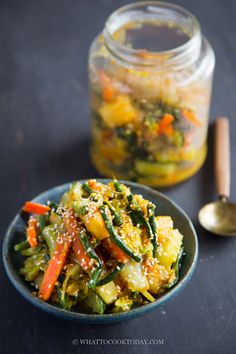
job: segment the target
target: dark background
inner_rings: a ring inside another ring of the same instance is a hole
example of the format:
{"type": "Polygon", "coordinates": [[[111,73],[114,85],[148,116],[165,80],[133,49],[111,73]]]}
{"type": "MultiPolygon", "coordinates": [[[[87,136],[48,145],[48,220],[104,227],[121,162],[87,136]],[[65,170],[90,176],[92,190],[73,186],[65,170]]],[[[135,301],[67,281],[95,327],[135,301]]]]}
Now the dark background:
{"type": "MultiPolygon", "coordinates": [[[[8,224],[24,201],[53,186],[77,179],[98,176],[91,165],[88,152],[89,140],[89,118],[87,72],[87,57],[89,45],[97,33],[102,30],[105,19],[115,9],[128,1],[97,0],[75,1],[67,0],[29,1],[0,1],[0,132],[1,136],[0,157],[1,219],[0,229],[2,238],[8,224]]],[[[54,353],[120,352],[129,353],[197,353],[231,354],[236,353],[236,283],[235,279],[236,259],[236,239],[225,239],[214,237],[202,230],[197,221],[197,212],[201,205],[215,198],[212,159],[212,126],[210,126],[208,159],[201,171],[190,180],[165,192],[189,213],[198,231],[200,246],[200,254],[198,267],[191,283],[179,297],[145,317],[115,326],[86,326],[59,320],[41,312],[25,301],[10,284],[2,267],[1,275],[0,304],[1,308],[0,351],[5,354],[54,353]],[[74,346],[71,340],[81,338],[164,338],[164,346],[74,346]]],[[[213,45],[216,55],[216,68],[211,115],[211,123],[216,115],[228,115],[231,121],[232,177],[236,177],[236,138],[235,94],[236,84],[236,19],[236,1],[198,0],[180,0],[175,2],[183,5],[196,15],[200,21],[204,33],[213,45]]],[[[232,178],[232,199],[236,200],[236,181],[232,178]]]]}

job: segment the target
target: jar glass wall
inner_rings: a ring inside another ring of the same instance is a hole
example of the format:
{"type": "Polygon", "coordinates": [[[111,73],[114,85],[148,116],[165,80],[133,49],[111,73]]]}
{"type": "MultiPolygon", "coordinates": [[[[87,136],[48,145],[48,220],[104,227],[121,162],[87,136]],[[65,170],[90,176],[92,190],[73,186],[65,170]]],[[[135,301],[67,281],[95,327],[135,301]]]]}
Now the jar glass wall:
{"type": "Polygon", "coordinates": [[[112,14],[107,20],[104,31],[95,39],[90,48],[89,63],[92,123],[92,143],[91,152],[93,162],[100,173],[106,176],[132,180],[153,186],[165,186],[177,183],[193,175],[203,164],[206,154],[206,140],[211,93],[212,79],[215,60],[213,51],[206,39],[202,36],[198,22],[189,12],[179,6],[160,2],[142,2],[123,7],[112,14]]]}

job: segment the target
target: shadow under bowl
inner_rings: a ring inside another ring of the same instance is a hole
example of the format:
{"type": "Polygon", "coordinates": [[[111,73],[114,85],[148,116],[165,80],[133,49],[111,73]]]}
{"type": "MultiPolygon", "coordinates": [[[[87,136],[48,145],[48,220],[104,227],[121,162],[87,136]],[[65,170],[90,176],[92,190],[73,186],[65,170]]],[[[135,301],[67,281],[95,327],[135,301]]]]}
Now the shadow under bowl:
{"type": "MultiPolygon", "coordinates": [[[[184,211],[167,196],[148,187],[128,181],[120,181],[131,188],[132,193],[142,194],[144,198],[153,202],[157,207],[158,215],[168,215],[172,217],[174,221],[174,227],[178,229],[184,236],[183,242],[184,248],[186,254],[183,259],[177,284],[162,295],[154,302],[122,313],[108,314],[101,315],[81,313],[74,311],[65,310],[42,300],[31,293],[33,289],[30,284],[26,282],[19,272],[23,262],[23,256],[18,252],[14,252],[14,245],[18,243],[24,239],[25,229],[27,219],[25,213],[19,212],[9,226],[4,239],[3,246],[3,258],[5,269],[10,280],[19,293],[28,301],[43,311],[61,318],[88,324],[111,324],[128,320],[141,316],[154,310],[161,305],[178,295],[185,287],[191,278],[196,266],[198,255],[198,242],[196,233],[191,221],[184,211]]],[[[68,183],[63,185],[55,187],[37,196],[33,201],[40,203],[46,203],[49,199],[58,202],[63,194],[69,187],[72,183],[68,183]]],[[[99,182],[108,183],[110,179],[98,179],[99,182]]],[[[85,180],[78,181],[83,183],[85,180]]]]}

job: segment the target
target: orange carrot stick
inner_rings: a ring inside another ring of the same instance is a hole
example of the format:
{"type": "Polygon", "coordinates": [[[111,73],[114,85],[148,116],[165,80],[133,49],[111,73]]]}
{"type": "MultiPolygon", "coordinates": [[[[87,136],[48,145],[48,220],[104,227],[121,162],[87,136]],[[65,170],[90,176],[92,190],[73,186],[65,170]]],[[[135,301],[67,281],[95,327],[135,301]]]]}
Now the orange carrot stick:
{"type": "Polygon", "coordinates": [[[64,242],[60,243],[57,243],[55,249],[54,254],[52,258],[49,262],[48,267],[44,275],[44,277],[40,286],[39,293],[39,297],[46,301],[50,298],[51,295],[56,283],[59,276],[64,266],[70,247],[70,242],[64,242]]]}
{"type": "Polygon", "coordinates": [[[101,86],[103,90],[103,99],[106,101],[111,101],[114,96],[116,92],[116,91],[112,85],[112,81],[108,75],[106,74],[104,70],[98,70],[98,76],[101,86]]]}
{"type": "Polygon", "coordinates": [[[76,257],[80,263],[81,267],[86,271],[90,270],[92,268],[93,264],[91,259],[86,252],[82,244],[79,236],[79,232],[78,225],[76,219],[76,218],[73,213],[70,213],[67,218],[64,218],[65,225],[67,229],[68,234],[72,236],[73,240],[73,249],[75,253],[76,257]]]}
{"type": "Polygon", "coordinates": [[[81,267],[87,272],[93,267],[93,264],[91,259],[87,254],[80,240],[79,235],[76,235],[74,240],[73,243],[73,249],[75,253],[76,257],[80,263],[81,267]]]}
{"type": "Polygon", "coordinates": [[[172,114],[166,113],[167,114],[163,114],[165,115],[163,116],[161,121],[163,125],[168,125],[174,121],[174,118],[172,114]]]}
{"type": "Polygon", "coordinates": [[[114,96],[115,91],[114,90],[111,86],[107,86],[109,87],[105,87],[103,90],[103,97],[106,102],[108,102],[112,100],[114,96]]]}
{"type": "Polygon", "coordinates": [[[123,263],[127,263],[125,262],[129,261],[129,258],[123,250],[119,247],[109,238],[102,240],[103,247],[104,246],[107,250],[107,251],[111,253],[111,255],[115,258],[120,262],[123,263]]]}
{"type": "Polygon", "coordinates": [[[95,179],[90,179],[89,181],[88,179],[88,184],[90,188],[94,190],[94,191],[101,192],[104,190],[104,185],[99,184],[95,179]]]}
{"type": "Polygon", "coordinates": [[[31,217],[30,216],[28,223],[27,230],[26,228],[27,239],[29,243],[32,248],[37,246],[38,242],[37,241],[37,229],[36,231],[37,220],[35,218],[31,217]]]}
{"type": "Polygon", "coordinates": [[[50,298],[51,295],[56,283],[59,276],[63,268],[72,243],[73,239],[75,235],[77,224],[76,220],[72,212],[70,211],[64,214],[63,220],[65,224],[68,234],[63,237],[58,238],[53,256],[49,262],[48,267],[44,275],[44,277],[40,286],[39,293],[39,297],[46,301],[50,298]]]}
{"type": "Polygon", "coordinates": [[[174,129],[172,125],[170,124],[173,122],[174,118],[172,114],[165,113],[158,125],[158,135],[165,134],[163,135],[169,136],[173,135],[174,131],[174,129]]]}
{"type": "Polygon", "coordinates": [[[27,201],[24,205],[22,209],[22,210],[26,212],[35,214],[42,215],[50,211],[50,207],[46,205],[41,204],[29,201],[27,201]]]}
{"type": "Polygon", "coordinates": [[[198,126],[198,127],[202,125],[201,121],[198,119],[192,111],[186,109],[182,109],[182,111],[181,112],[184,118],[196,126],[198,126]]]}

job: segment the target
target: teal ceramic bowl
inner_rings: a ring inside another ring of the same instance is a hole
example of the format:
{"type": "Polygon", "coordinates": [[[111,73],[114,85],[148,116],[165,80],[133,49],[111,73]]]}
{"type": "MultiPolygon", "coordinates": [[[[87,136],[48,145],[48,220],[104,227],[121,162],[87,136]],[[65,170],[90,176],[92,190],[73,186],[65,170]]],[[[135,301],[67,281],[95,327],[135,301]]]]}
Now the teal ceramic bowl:
{"type": "MultiPolygon", "coordinates": [[[[45,302],[33,295],[31,286],[20,276],[18,272],[22,265],[23,258],[19,253],[14,251],[14,245],[23,240],[26,220],[23,213],[19,212],[10,225],[5,236],[3,244],[3,260],[7,274],[10,280],[19,293],[28,301],[40,309],[48,313],[56,316],[62,318],[88,324],[111,324],[128,320],[141,316],[155,310],[156,308],[172,299],[182,291],[188,283],[192,276],[196,266],[198,255],[198,244],[196,232],[189,218],[184,211],[171,200],[163,194],[145,186],[127,181],[121,181],[131,188],[133,193],[142,194],[144,198],[153,202],[158,208],[158,215],[169,215],[173,218],[175,228],[178,228],[184,236],[184,246],[186,255],[183,259],[180,274],[179,280],[176,285],[161,296],[154,302],[132,310],[122,313],[98,315],[79,313],[75,311],[68,311],[55,306],[55,305],[45,302]]],[[[52,200],[58,202],[63,193],[68,189],[71,183],[69,183],[51,189],[41,194],[34,199],[35,202],[44,203],[48,200],[52,200]]],[[[100,179],[99,181],[106,183],[111,180],[106,179],[100,179]]]]}

